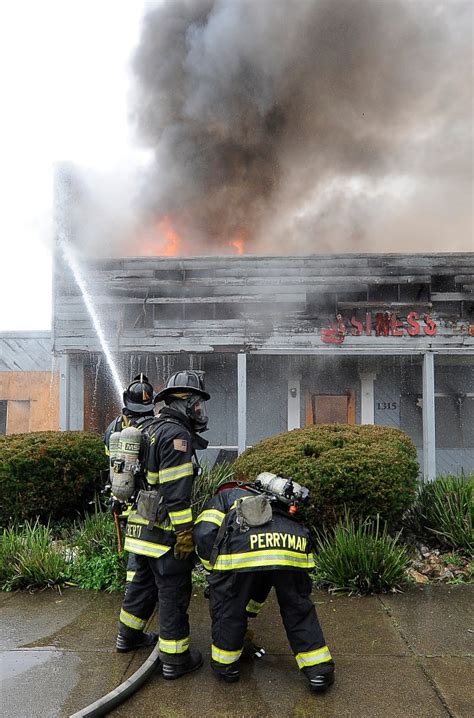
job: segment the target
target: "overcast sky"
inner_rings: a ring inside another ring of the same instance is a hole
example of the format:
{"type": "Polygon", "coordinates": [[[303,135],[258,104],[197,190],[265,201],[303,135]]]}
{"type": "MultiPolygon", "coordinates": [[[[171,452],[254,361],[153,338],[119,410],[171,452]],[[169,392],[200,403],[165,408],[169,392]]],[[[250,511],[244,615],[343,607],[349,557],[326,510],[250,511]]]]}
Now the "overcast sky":
{"type": "Polygon", "coordinates": [[[144,3],[139,0],[23,0],[17,3],[10,0],[0,4],[0,82],[2,101],[0,144],[0,194],[2,198],[0,217],[0,260],[3,300],[0,306],[0,330],[49,329],[51,322],[51,236],[53,163],[67,159],[84,166],[107,170],[135,162],[136,152],[127,120],[128,62],[138,38],[144,3]]]}

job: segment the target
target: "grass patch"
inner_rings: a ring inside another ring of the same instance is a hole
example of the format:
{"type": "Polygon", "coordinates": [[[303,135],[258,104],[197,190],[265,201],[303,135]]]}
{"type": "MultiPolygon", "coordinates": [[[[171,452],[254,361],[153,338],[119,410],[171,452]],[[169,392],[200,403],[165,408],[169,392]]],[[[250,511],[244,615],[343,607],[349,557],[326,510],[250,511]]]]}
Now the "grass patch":
{"type": "Polygon", "coordinates": [[[446,475],[431,482],[422,482],[419,487],[415,504],[408,513],[405,519],[406,526],[418,537],[451,549],[460,550],[471,555],[474,551],[474,476],[467,477],[463,476],[446,475]]]}
{"type": "Polygon", "coordinates": [[[228,462],[224,462],[211,468],[204,466],[201,476],[195,479],[193,487],[192,502],[192,508],[194,521],[201,512],[206,502],[213,497],[220,485],[228,481],[232,481],[234,475],[232,465],[228,462]]]}
{"type": "Polygon", "coordinates": [[[41,525],[37,519],[35,522],[28,522],[16,528],[4,529],[0,537],[0,589],[7,591],[21,589],[44,588],[58,588],[68,580],[68,566],[64,553],[60,544],[54,542],[49,525],[41,525]]]}
{"type": "Polygon", "coordinates": [[[117,536],[114,521],[110,511],[97,511],[94,513],[86,516],[84,519],[74,523],[73,530],[68,538],[68,542],[73,545],[76,551],[86,559],[95,557],[104,551],[108,550],[117,552],[117,536]]]}
{"type": "Polygon", "coordinates": [[[334,591],[345,591],[351,594],[366,594],[384,592],[401,588],[406,581],[406,573],[409,563],[409,557],[405,548],[398,543],[399,535],[392,537],[388,534],[386,524],[381,522],[379,518],[374,521],[370,520],[354,519],[347,514],[327,535],[320,535],[316,540],[316,582],[334,591]]]}

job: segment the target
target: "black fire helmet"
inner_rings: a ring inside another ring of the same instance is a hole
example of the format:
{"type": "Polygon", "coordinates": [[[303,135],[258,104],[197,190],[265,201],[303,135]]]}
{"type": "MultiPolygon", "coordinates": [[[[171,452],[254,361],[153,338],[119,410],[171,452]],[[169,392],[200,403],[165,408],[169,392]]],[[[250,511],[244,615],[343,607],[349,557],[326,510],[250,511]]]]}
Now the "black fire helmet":
{"type": "Polygon", "coordinates": [[[155,403],[164,400],[168,397],[175,396],[179,398],[179,394],[190,393],[196,394],[206,401],[210,399],[210,394],[204,390],[204,372],[192,370],[183,370],[175,373],[169,378],[164,388],[155,395],[155,403]]]}
{"type": "Polygon", "coordinates": [[[123,398],[124,406],[130,411],[136,413],[144,413],[153,412],[154,406],[154,391],[153,387],[150,383],[148,377],[142,373],[134,377],[132,381],[123,394],[123,398]]]}

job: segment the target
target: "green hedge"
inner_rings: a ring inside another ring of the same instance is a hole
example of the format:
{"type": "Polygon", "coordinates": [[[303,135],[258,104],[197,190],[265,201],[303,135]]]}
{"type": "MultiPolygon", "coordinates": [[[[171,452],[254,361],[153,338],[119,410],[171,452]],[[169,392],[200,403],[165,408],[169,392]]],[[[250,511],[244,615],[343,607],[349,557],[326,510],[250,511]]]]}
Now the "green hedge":
{"type": "Polygon", "coordinates": [[[5,526],[13,522],[35,519],[59,519],[76,516],[84,510],[101,483],[101,471],[107,468],[108,464],[101,437],[96,434],[81,432],[39,432],[26,434],[17,434],[0,437],[0,524],[5,526]]]}
{"type": "Polygon", "coordinates": [[[260,442],[243,453],[233,464],[236,478],[243,480],[254,480],[260,471],[268,471],[290,477],[307,486],[311,492],[311,502],[307,512],[307,519],[316,527],[333,525],[349,511],[352,517],[374,518],[378,515],[390,524],[398,523],[406,509],[411,505],[415,496],[417,475],[419,471],[416,449],[410,438],[400,430],[380,426],[331,424],[305,427],[271,437],[260,442]]]}

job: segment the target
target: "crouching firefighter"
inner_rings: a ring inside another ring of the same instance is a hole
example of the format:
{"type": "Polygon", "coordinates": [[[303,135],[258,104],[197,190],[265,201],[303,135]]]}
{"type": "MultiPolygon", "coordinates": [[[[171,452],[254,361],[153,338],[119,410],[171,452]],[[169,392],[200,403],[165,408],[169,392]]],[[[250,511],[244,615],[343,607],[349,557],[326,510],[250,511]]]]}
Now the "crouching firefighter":
{"type": "MultiPolygon", "coordinates": [[[[140,372],[123,393],[123,406],[121,414],[112,421],[107,428],[104,435],[105,450],[110,460],[110,506],[116,526],[119,553],[123,548],[122,530],[128,514],[140,489],[146,488],[146,478],[143,468],[145,443],[142,438],[142,433],[151,425],[155,418],[155,392],[147,376],[140,372]]],[[[142,587],[140,613],[149,617],[155,609],[158,595],[155,583],[142,587]]],[[[157,640],[157,634],[146,634],[140,632],[118,650],[125,651],[154,645],[157,640]]],[[[140,577],[136,574],[137,564],[135,555],[129,552],[126,577],[127,585],[140,577]]]]}
{"type": "Polygon", "coordinates": [[[164,389],[155,396],[155,402],[164,401],[165,406],[144,432],[147,444],[146,475],[146,488],[139,491],[135,505],[127,517],[126,535],[124,547],[135,557],[135,578],[127,587],[119,617],[119,632],[116,645],[118,652],[126,651],[141,645],[152,645],[157,638],[164,679],[175,679],[202,666],[202,657],[198,650],[190,650],[188,609],[191,596],[191,573],[194,563],[194,547],[192,531],[191,493],[194,479],[200,472],[195,450],[206,448],[207,442],[198,435],[207,429],[205,402],[211,396],[205,391],[202,373],[194,371],[180,371],[170,377],[164,389]],[[159,637],[143,630],[153,611],[152,590],[157,590],[159,606],[159,637]]]}
{"type": "Polygon", "coordinates": [[[323,636],[314,605],[310,597],[312,588],[309,571],[314,565],[309,531],[298,519],[298,506],[307,502],[309,494],[307,489],[292,481],[269,473],[258,475],[256,482],[248,485],[224,484],[207,504],[196,521],[194,535],[198,556],[209,573],[208,578],[212,631],[211,666],[215,674],[227,682],[239,681],[239,661],[243,649],[248,616],[259,611],[272,587],[274,587],[287,636],[298,666],[309,682],[311,690],[318,692],[326,690],[334,681],[334,663],[323,636]]]}

